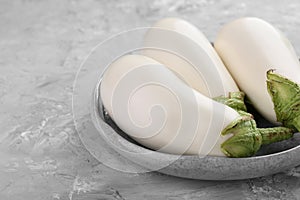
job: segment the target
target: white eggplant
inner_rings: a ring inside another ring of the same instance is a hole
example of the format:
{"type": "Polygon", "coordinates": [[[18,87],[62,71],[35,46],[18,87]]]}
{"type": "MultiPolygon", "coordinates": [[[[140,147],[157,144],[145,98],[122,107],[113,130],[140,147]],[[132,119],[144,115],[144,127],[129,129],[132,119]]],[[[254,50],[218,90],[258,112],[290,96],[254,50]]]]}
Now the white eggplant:
{"type": "Polygon", "coordinates": [[[259,149],[261,145],[291,137],[292,132],[288,129],[257,129],[255,122],[248,114],[241,115],[235,110],[230,107],[215,101],[203,95],[187,85],[170,70],[164,65],[150,58],[140,55],[126,55],[113,62],[105,72],[102,78],[100,90],[101,99],[104,106],[110,116],[121,129],[136,141],[145,146],[152,149],[173,154],[180,154],[207,155],[240,157],[251,156],[259,149]]]}
{"type": "Polygon", "coordinates": [[[154,28],[149,30],[144,39],[146,47],[152,47],[151,49],[147,49],[142,52],[142,54],[152,58],[163,64],[173,71],[189,85],[196,90],[209,97],[212,98],[220,96],[228,96],[229,92],[235,92],[240,91],[229,73],[209,41],[201,31],[193,25],[186,21],[178,18],[166,18],[161,20],[160,20],[153,25],[154,28]]]}
{"type": "MultiPolygon", "coordinates": [[[[299,117],[299,99],[298,106],[291,107],[291,109],[286,108],[292,104],[284,100],[280,100],[278,96],[275,98],[274,94],[281,94],[281,98],[286,98],[287,92],[293,90],[296,95],[295,89],[297,86],[284,92],[279,92],[281,86],[274,83],[284,79],[282,76],[286,77],[296,83],[300,84],[300,66],[299,61],[292,46],[286,37],[277,29],[268,23],[258,18],[241,18],[225,25],[219,32],[214,43],[215,48],[233,77],[240,88],[248,97],[254,106],[264,117],[273,122],[279,121],[291,128],[295,128],[286,123],[286,117],[282,117],[283,113],[279,111],[295,113],[293,117],[299,117]],[[279,109],[278,104],[284,104],[288,106],[284,109],[279,109]],[[270,69],[276,70],[276,73],[281,75],[280,78],[273,73],[270,69]],[[268,71],[268,78],[266,74],[268,71]]],[[[300,98],[299,94],[293,97],[289,96],[290,100],[300,98]]],[[[294,106],[298,102],[293,102],[294,106]]]]}

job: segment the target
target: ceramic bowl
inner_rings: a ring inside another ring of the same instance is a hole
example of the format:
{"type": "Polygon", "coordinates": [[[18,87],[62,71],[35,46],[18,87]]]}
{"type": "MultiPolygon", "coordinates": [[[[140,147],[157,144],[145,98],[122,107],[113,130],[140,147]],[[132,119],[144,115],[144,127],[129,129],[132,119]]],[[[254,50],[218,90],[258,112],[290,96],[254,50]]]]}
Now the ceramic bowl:
{"type": "MultiPolygon", "coordinates": [[[[300,164],[300,136],[297,132],[292,139],[262,147],[260,151],[255,156],[247,158],[234,158],[210,156],[203,156],[181,155],[181,156],[154,151],[140,145],[130,138],[116,126],[112,119],[108,116],[101,104],[101,98],[99,98],[99,84],[95,91],[92,106],[93,104],[93,121],[99,133],[103,139],[107,140],[108,143],[119,148],[113,148],[121,155],[125,158],[151,171],[155,171],[174,176],[194,179],[211,180],[232,180],[254,178],[268,175],[280,172],[296,166],[300,164]]],[[[268,126],[267,122],[260,116],[257,115],[256,116],[259,126],[268,126]]]]}

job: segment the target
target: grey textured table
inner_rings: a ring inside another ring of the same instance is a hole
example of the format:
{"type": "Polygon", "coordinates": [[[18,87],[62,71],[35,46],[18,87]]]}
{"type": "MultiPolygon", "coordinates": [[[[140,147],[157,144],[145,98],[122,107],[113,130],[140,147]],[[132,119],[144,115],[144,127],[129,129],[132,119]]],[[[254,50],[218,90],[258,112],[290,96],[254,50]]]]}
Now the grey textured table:
{"type": "Polygon", "coordinates": [[[279,174],[250,180],[236,181],[201,181],[176,178],[156,173],[130,174],[115,171],[103,165],[91,156],[82,145],[76,133],[73,122],[71,108],[72,84],[77,70],[84,58],[95,45],[115,33],[141,26],[148,26],[162,17],[173,16],[184,18],[197,26],[212,40],[222,24],[241,16],[253,16],[260,17],[272,23],[283,31],[294,45],[298,54],[300,54],[300,1],[263,1],[257,0],[253,1],[181,0],[128,1],[116,0],[111,1],[97,0],[78,1],[74,0],[57,0],[49,1],[27,0],[0,0],[0,128],[0,199],[27,200],[43,199],[47,200],[70,199],[173,199],[300,199],[300,168],[295,168],[279,174]]]}

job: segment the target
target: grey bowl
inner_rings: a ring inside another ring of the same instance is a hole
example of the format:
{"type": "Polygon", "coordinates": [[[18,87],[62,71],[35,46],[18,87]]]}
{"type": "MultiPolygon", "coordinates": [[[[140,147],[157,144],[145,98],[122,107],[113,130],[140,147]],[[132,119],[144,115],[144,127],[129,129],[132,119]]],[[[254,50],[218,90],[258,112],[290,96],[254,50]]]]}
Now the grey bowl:
{"type": "MultiPolygon", "coordinates": [[[[201,156],[181,155],[181,156],[158,152],[141,146],[121,131],[106,113],[102,105],[99,96],[99,84],[97,85],[92,104],[95,107],[92,107],[93,122],[101,137],[108,142],[111,146],[115,146],[115,152],[116,151],[125,158],[151,171],[155,171],[174,176],[194,179],[211,180],[233,180],[253,178],[264,176],[280,172],[296,166],[300,164],[300,136],[297,132],[292,139],[262,147],[255,157],[243,158],[233,158],[209,156],[199,157],[201,156]]],[[[258,122],[262,127],[268,123],[258,116],[258,122]]]]}

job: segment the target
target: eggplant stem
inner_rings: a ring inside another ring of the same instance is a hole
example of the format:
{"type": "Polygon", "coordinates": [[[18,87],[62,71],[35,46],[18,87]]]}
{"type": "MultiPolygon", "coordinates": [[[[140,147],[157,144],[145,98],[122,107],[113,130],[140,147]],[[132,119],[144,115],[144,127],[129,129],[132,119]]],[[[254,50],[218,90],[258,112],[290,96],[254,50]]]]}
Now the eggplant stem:
{"type": "Polygon", "coordinates": [[[295,117],[293,121],[293,125],[299,132],[300,130],[300,115],[296,117],[295,117]]]}
{"type": "Polygon", "coordinates": [[[281,141],[289,139],[294,136],[293,135],[294,131],[292,129],[284,127],[275,127],[271,128],[259,128],[259,131],[262,137],[262,145],[265,145],[281,141]]]}

